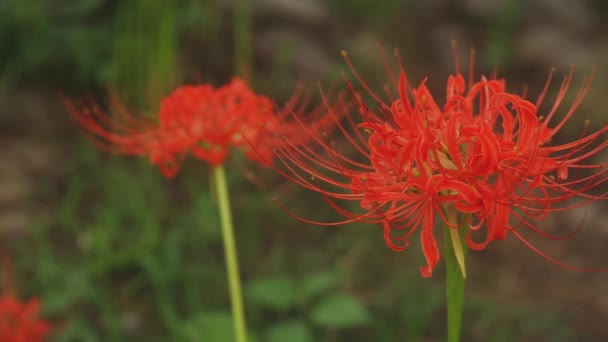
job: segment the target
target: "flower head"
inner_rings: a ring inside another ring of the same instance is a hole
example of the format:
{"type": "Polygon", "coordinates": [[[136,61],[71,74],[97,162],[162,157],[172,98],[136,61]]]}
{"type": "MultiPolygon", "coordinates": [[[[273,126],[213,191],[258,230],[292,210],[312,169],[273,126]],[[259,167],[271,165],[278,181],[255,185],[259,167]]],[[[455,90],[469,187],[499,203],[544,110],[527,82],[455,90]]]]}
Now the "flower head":
{"type": "Polygon", "coordinates": [[[397,251],[405,250],[412,236],[418,232],[426,263],[421,269],[422,276],[429,277],[440,257],[435,236],[435,222],[442,221],[451,229],[467,229],[466,244],[474,250],[484,249],[491,241],[505,239],[510,232],[535,251],[551,261],[568,268],[583,270],[563,264],[541,252],[524,239],[517,228],[528,229],[551,239],[568,239],[572,234],[559,237],[540,230],[534,222],[553,212],[573,208],[567,200],[577,197],[583,198],[585,203],[606,199],[607,195],[592,195],[587,191],[607,181],[606,165],[589,162],[590,158],[607,147],[606,135],[608,125],[593,133],[587,132],[587,123],[579,139],[563,144],[551,144],[551,140],[574,114],[589,88],[591,77],[585,79],[573,102],[558,121],[556,117],[573,77],[572,69],[564,78],[551,110],[545,114],[538,109],[546,96],[553,75],[551,71],[544,90],[535,103],[508,91],[504,80],[493,77],[473,80],[473,57],[468,82],[458,70],[447,78],[445,99],[438,103],[424,81],[416,85],[409,84],[402,66],[398,78],[391,77],[396,95],[384,99],[374,93],[358,74],[344,52],[345,59],[360,85],[373,100],[371,106],[350,81],[346,80],[358,118],[350,113],[341,122],[335,108],[328,108],[328,116],[332,117],[343,138],[361,156],[351,158],[340,152],[336,140],[328,140],[303,126],[302,130],[311,134],[318,148],[301,149],[287,142],[276,145],[277,157],[288,169],[280,172],[302,186],[320,193],[347,220],[333,223],[312,222],[327,225],[358,221],[381,223],[387,245],[397,251]],[[350,212],[340,205],[339,201],[358,201],[365,213],[350,212]]]}
{"type": "Polygon", "coordinates": [[[7,342],[33,342],[44,341],[50,330],[50,324],[38,317],[40,309],[40,302],[36,297],[24,303],[21,302],[8,293],[4,293],[0,298],[0,341],[7,342]]]}
{"type": "MultiPolygon", "coordinates": [[[[91,104],[80,107],[68,102],[69,109],[75,119],[99,146],[114,152],[132,155],[147,156],[152,164],[158,165],[165,176],[172,177],[177,174],[182,160],[191,153],[197,158],[215,166],[222,164],[228,156],[229,147],[243,148],[248,158],[260,162],[260,155],[269,161],[272,157],[272,145],[266,142],[267,137],[279,130],[288,135],[289,128],[283,120],[284,114],[276,111],[272,101],[267,97],[254,93],[243,80],[235,78],[229,83],[216,89],[209,85],[187,86],[180,87],[161,100],[159,112],[153,118],[144,114],[132,115],[115,95],[111,97],[112,112],[108,113],[101,110],[97,105],[91,104]]],[[[298,101],[298,92],[290,102],[298,101]]]]}
{"type": "Polygon", "coordinates": [[[263,135],[263,123],[274,115],[272,102],[269,98],[255,94],[249,88],[243,80],[233,79],[230,83],[217,89],[208,85],[196,86],[184,86],[177,89],[169,96],[162,100],[158,116],[160,126],[162,130],[171,134],[173,139],[178,139],[198,158],[216,166],[221,164],[226,160],[229,146],[250,148],[243,137],[247,136],[256,141],[259,135],[263,135]]]}
{"type": "Polygon", "coordinates": [[[0,286],[2,293],[0,296],[0,341],[7,342],[34,342],[43,341],[49,333],[51,329],[50,324],[38,317],[41,304],[39,298],[33,298],[28,301],[23,303],[12,294],[15,293],[15,286],[13,281],[12,262],[9,256],[3,256],[0,261],[1,265],[0,278],[0,286]]]}

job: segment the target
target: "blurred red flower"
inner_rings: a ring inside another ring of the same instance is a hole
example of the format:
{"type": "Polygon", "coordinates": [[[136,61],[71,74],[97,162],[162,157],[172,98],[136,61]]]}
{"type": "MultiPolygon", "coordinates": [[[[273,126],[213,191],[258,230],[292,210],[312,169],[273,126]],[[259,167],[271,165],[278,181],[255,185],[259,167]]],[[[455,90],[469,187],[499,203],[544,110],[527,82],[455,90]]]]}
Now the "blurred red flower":
{"type": "Polygon", "coordinates": [[[557,123],[554,118],[572,82],[573,70],[566,75],[549,112],[544,114],[539,109],[548,91],[553,75],[552,71],[541,94],[535,103],[507,91],[505,80],[482,77],[477,81],[473,80],[473,57],[468,83],[459,71],[458,60],[456,73],[448,77],[444,105],[439,105],[423,81],[417,87],[410,84],[402,67],[398,77],[390,74],[395,94],[386,100],[375,94],[356,71],[345,53],[346,62],[365,93],[358,92],[350,81],[345,80],[352,96],[352,106],[360,116],[346,115],[345,124],[340,119],[344,114],[328,107],[328,114],[344,136],[339,140],[330,140],[303,126],[301,130],[310,134],[318,147],[302,149],[288,142],[277,143],[276,156],[288,169],[277,169],[287,177],[302,186],[320,193],[332,207],[348,219],[340,222],[313,222],[290,212],[295,217],[314,224],[333,225],[357,221],[381,223],[388,246],[397,251],[405,250],[411,237],[418,231],[426,263],[421,269],[422,277],[429,277],[440,257],[434,230],[437,217],[452,229],[467,227],[466,244],[474,250],[484,249],[491,241],[505,239],[509,231],[540,255],[561,266],[577,270],[585,270],[566,265],[544,254],[526,240],[517,229],[522,226],[550,239],[566,239],[574,235],[554,236],[540,230],[533,221],[543,219],[548,213],[568,209],[607,198],[606,194],[594,195],[587,192],[607,180],[606,165],[589,162],[590,158],[607,147],[606,135],[608,125],[590,134],[587,121],[580,137],[568,143],[551,145],[551,140],[574,114],[589,89],[591,77],[585,79],[573,102],[557,123]],[[350,144],[350,149],[359,152],[359,157],[351,158],[338,150],[338,141],[350,144]],[[348,211],[339,201],[357,201],[366,212],[362,213],[348,211]],[[566,200],[581,197],[584,203],[572,204],[566,200]],[[364,100],[365,96],[372,99],[373,107],[364,100]]]}
{"type": "Polygon", "coordinates": [[[0,341],[5,342],[33,342],[44,341],[50,330],[50,324],[38,317],[40,309],[40,301],[36,298],[31,299],[27,302],[23,303],[16,299],[7,292],[0,297],[0,341]]]}
{"type": "MultiPolygon", "coordinates": [[[[287,123],[283,121],[287,112],[276,110],[271,99],[265,96],[255,94],[244,81],[234,77],[231,82],[219,88],[214,88],[210,85],[184,86],[180,87],[161,100],[159,111],[154,118],[141,113],[136,115],[131,114],[116,96],[111,97],[111,112],[104,112],[95,104],[80,106],[66,101],[72,115],[88,134],[101,148],[114,152],[132,155],[147,156],[152,164],[158,165],[165,177],[172,177],[177,174],[182,160],[190,153],[213,166],[221,165],[227,159],[229,147],[236,147],[244,149],[247,157],[253,161],[272,160],[272,144],[269,139],[281,131],[283,135],[294,136],[287,123]]],[[[299,100],[300,92],[296,93],[289,103],[289,111],[299,100]]]]}

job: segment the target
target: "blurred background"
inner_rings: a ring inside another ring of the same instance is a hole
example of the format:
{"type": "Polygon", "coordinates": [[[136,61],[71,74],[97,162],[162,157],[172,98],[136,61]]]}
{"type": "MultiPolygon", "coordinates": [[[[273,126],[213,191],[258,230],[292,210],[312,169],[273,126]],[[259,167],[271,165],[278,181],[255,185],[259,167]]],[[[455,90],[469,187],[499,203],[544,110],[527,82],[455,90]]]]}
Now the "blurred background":
{"type": "MultiPolygon", "coordinates": [[[[233,0],[78,0],[0,0],[0,253],[14,259],[14,278],[22,298],[41,297],[44,313],[55,325],[53,341],[230,341],[232,330],[219,222],[206,166],[190,159],[176,179],[167,180],[145,160],[104,154],[86,140],[70,117],[60,97],[61,92],[72,96],[91,95],[103,102],[108,88],[118,92],[129,105],[153,113],[161,97],[179,84],[209,82],[220,86],[235,74],[233,0]]],[[[608,3],[600,0],[425,0],[251,0],[253,77],[255,90],[284,101],[299,81],[332,83],[346,67],[339,52],[346,49],[358,70],[373,87],[381,87],[388,79],[376,43],[390,56],[391,48],[399,48],[410,81],[416,83],[429,76],[428,84],[441,99],[449,72],[455,70],[450,40],[457,39],[463,66],[468,64],[467,51],[475,46],[477,75],[489,75],[495,67],[512,91],[519,92],[527,85],[532,99],[540,92],[551,67],[557,67],[558,80],[575,64],[578,70],[566,103],[574,97],[581,78],[597,65],[594,84],[580,109],[558,140],[578,138],[588,117],[594,130],[606,123],[605,93],[608,89],[608,3]]],[[[312,219],[331,220],[337,215],[317,197],[235,154],[228,166],[249,329],[253,341],[444,341],[445,332],[444,276],[441,264],[431,279],[420,279],[418,267],[424,262],[416,242],[403,254],[389,250],[378,227],[354,224],[327,229],[296,221],[271,202],[275,196],[288,208],[312,219]]],[[[565,270],[541,258],[512,237],[469,256],[464,323],[464,341],[539,341],[608,340],[608,274],[582,274],[565,270]]],[[[605,202],[547,218],[541,225],[549,229],[571,229],[584,224],[581,235],[564,242],[530,238],[542,250],[564,262],[586,268],[607,267],[608,217],[605,202]]],[[[606,161],[606,153],[595,160],[606,161]]]]}

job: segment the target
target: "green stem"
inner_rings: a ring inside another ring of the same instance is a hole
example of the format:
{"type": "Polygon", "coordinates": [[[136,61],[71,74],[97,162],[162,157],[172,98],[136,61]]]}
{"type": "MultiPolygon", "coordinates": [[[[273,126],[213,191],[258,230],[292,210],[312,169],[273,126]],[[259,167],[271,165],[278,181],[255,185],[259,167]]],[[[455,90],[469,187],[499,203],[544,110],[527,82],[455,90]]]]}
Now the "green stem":
{"type": "MultiPolygon", "coordinates": [[[[446,226],[444,231],[445,251],[446,272],[447,290],[447,319],[448,323],[447,332],[447,342],[459,342],[461,337],[461,332],[464,298],[464,288],[465,282],[464,273],[462,267],[467,253],[466,244],[460,244],[466,235],[467,227],[461,227],[456,230],[461,234],[453,234],[455,229],[446,226]],[[463,252],[459,252],[458,248],[462,249],[461,245],[464,245],[463,252]],[[456,237],[459,239],[457,244],[453,244],[456,237]],[[462,258],[459,263],[459,258],[462,258]]],[[[450,223],[455,222],[455,214],[448,209],[447,212],[450,223]]]]}
{"type": "Polygon", "coordinates": [[[251,32],[252,22],[250,12],[250,5],[248,0],[235,0],[234,4],[234,20],[235,48],[235,60],[236,74],[251,84],[253,80],[253,71],[251,67],[252,57],[252,41],[251,32]]]}
{"type": "Polygon", "coordinates": [[[247,336],[245,319],[240,280],[237,253],[235,243],[231,213],[229,196],[225,172],[223,166],[214,168],[214,176],[216,184],[217,198],[219,206],[226,263],[231,304],[235,335],[235,341],[240,342],[247,342],[247,336]]]}

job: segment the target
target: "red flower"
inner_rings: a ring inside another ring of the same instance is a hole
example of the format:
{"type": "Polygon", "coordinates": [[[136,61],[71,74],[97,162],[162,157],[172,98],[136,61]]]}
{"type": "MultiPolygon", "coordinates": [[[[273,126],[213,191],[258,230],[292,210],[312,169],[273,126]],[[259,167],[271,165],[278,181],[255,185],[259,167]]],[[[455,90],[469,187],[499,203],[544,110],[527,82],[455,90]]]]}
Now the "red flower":
{"type": "Polygon", "coordinates": [[[21,303],[10,294],[6,293],[0,297],[0,341],[7,342],[31,342],[44,341],[50,330],[50,325],[45,321],[38,318],[40,307],[40,302],[36,297],[25,303],[21,303]]]}
{"type": "Polygon", "coordinates": [[[345,81],[353,98],[352,103],[360,117],[347,116],[347,125],[341,124],[334,108],[328,108],[328,115],[333,118],[344,138],[362,157],[350,158],[337,150],[336,143],[303,128],[324,152],[310,148],[302,149],[286,142],[277,145],[277,156],[288,169],[283,174],[302,186],[320,193],[347,220],[333,223],[312,222],[290,213],[294,216],[311,223],[327,225],[341,224],[356,221],[382,223],[386,243],[399,252],[407,247],[409,239],[418,231],[427,265],[421,268],[422,277],[430,277],[439,257],[434,229],[437,217],[451,228],[469,227],[465,243],[474,250],[484,249],[491,241],[505,239],[509,231],[539,254],[553,262],[567,268],[583,270],[563,264],[542,253],[523,238],[517,228],[524,227],[551,239],[567,239],[575,233],[560,238],[542,231],[533,223],[550,213],[575,207],[566,201],[575,197],[582,197],[586,203],[606,199],[607,195],[592,195],[587,191],[607,181],[606,165],[585,162],[608,146],[606,139],[607,125],[593,133],[587,133],[587,124],[580,138],[567,144],[550,145],[551,140],[576,111],[588,89],[592,78],[586,78],[573,103],[557,123],[554,118],[572,81],[573,71],[566,75],[550,112],[538,112],[552,80],[553,71],[536,104],[507,91],[505,81],[483,77],[477,82],[473,81],[472,60],[468,84],[458,69],[448,78],[445,102],[441,107],[423,82],[416,87],[409,84],[402,68],[398,81],[392,77],[397,96],[386,101],[376,95],[360,77],[344,53],[346,61],[362,87],[375,102],[372,109],[350,82],[345,81]],[[358,201],[366,213],[354,213],[343,208],[338,201],[358,201]],[[588,175],[578,176],[583,171],[588,175]]]}
{"type": "Polygon", "coordinates": [[[162,99],[158,114],[154,119],[143,114],[132,116],[116,96],[112,97],[111,105],[116,112],[105,113],[95,105],[86,106],[81,109],[68,102],[69,109],[76,120],[88,133],[100,147],[114,152],[132,155],[147,156],[152,164],[158,165],[165,177],[172,177],[177,174],[182,160],[191,152],[196,157],[214,166],[222,164],[227,157],[229,147],[243,147],[248,158],[259,161],[260,155],[268,159],[272,158],[272,145],[263,141],[279,123],[282,114],[275,112],[272,101],[267,97],[255,94],[242,80],[234,78],[230,83],[216,89],[208,85],[184,86],[178,88],[168,96],[162,99]],[[252,151],[250,144],[258,151],[259,155],[252,151]],[[245,141],[244,137],[251,143],[245,141]]]}
{"type": "Polygon", "coordinates": [[[207,85],[199,86],[186,86],[180,87],[162,101],[159,113],[159,122],[162,129],[167,132],[171,132],[172,138],[179,137],[181,142],[198,158],[206,161],[215,166],[222,164],[228,155],[228,147],[233,146],[250,148],[242,136],[246,136],[253,140],[263,133],[263,123],[274,115],[273,104],[269,98],[254,94],[244,82],[233,78],[232,82],[216,90],[207,85]]]}

